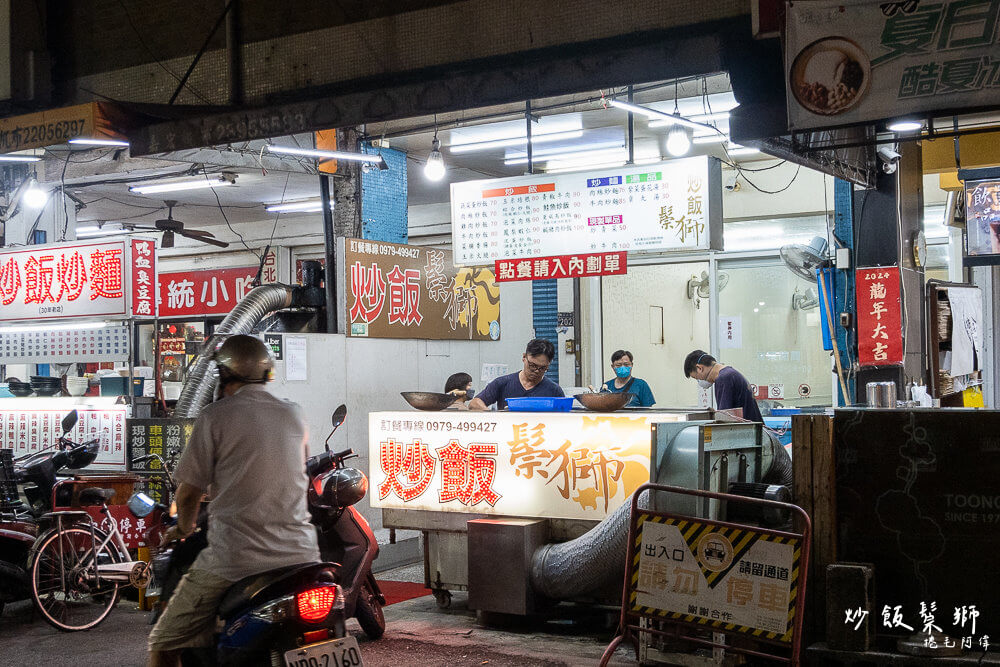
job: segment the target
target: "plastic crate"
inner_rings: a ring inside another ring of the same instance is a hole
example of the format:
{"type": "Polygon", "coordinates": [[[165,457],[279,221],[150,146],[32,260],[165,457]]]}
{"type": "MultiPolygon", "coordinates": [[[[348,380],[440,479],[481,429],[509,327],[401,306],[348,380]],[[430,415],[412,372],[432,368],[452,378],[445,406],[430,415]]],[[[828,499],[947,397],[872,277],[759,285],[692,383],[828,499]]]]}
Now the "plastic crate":
{"type": "Polygon", "coordinates": [[[507,399],[507,403],[509,411],[524,412],[570,412],[574,399],[573,397],[522,397],[520,398],[511,398],[507,399]]]}

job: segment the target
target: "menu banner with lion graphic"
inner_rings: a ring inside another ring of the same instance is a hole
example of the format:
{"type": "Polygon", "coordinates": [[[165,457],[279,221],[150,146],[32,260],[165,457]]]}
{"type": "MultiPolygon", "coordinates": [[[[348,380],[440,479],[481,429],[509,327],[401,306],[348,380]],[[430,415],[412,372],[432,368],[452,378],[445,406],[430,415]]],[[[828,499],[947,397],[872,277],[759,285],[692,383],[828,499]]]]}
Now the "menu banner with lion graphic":
{"type": "Polygon", "coordinates": [[[578,413],[539,413],[443,411],[431,413],[409,412],[376,412],[369,415],[371,502],[373,507],[463,512],[493,515],[601,520],[627,501],[635,489],[650,479],[651,423],[683,419],[683,415],[660,414],[650,415],[578,413]]]}
{"type": "Polygon", "coordinates": [[[455,268],[450,251],[427,247],[412,246],[357,239],[345,239],[345,296],[349,322],[348,335],[357,337],[438,339],[495,340],[500,339],[500,293],[492,269],[479,267],[455,268]]]}

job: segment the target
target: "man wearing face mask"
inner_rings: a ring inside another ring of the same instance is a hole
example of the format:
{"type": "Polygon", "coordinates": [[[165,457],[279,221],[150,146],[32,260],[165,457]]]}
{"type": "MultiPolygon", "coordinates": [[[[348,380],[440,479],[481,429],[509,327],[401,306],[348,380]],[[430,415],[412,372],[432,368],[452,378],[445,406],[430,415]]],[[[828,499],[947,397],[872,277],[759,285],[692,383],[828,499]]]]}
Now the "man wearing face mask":
{"type": "Polygon", "coordinates": [[[717,409],[721,410],[742,409],[742,415],[745,420],[762,423],[763,419],[749,383],[744,376],[735,369],[719,362],[711,355],[701,350],[695,350],[685,357],[684,372],[686,377],[696,379],[699,385],[704,388],[713,387],[717,409]]]}
{"type": "Polygon", "coordinates": [[[616,350],[611,357],[611,364],[616,378],[605,383],[604,388],[613,393],[632,392],[634,396],[626,407],[649,407],[655,404],[655,399],[648,384],[643,380],[632,375],[633,365],[633,354],[626,350],[616,350]]]}
{"type": "Polygon", "coordinates": [[[179,484],[176,494],[177,524],[168,531],[167,540],[183,539],[193,533],[201,497],[210,490],[208,545],[186,573],[149,636],[149,665],[178,665],[180,651],[187,647],[212,646],[218,605],[228,588],[236,581],[269,570],[320,560],[315,529],[309,522],[306,495],[308,480],[304,464],[307,454],[307,427],[300,407],[271,395],[263,386],[271,379],[273,363],[269,350],[262,341],[249,335],[232,335],[213,354],[219,370],[220,397],[200,413],[173,477],[179,484]]]}
{"type": "Polygon", "coordinates": [[[444,392],[458,397],[456,401],[448,409],[468,410],[467,401],[471,401],[475,394],[472,388],[472,378],[468,373],[460,372],[451,375],[446,382],[444,392]]]}
{"type": "Polygon", "coordinates": [[[472,400],[469,406],[471,410],[485,410],[495,402],[500,410],[507,408],[507,398],[532,397],[565,397],[564,392],[558,384],[546,378],[545,374],[555,355],[555,348],[549,340],[535,339],[529,342],[522,357],[523,367],[521,371],[494,379],[472,400]]]}

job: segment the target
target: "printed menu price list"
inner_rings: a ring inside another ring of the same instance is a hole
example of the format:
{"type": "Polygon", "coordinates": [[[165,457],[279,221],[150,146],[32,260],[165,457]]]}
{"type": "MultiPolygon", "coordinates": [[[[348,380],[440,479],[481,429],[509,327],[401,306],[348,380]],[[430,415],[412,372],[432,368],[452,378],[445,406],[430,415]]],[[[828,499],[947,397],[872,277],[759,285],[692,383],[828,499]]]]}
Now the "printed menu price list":
{"type": "Polygon", "coordinates": [[[17,331],[0,334],[0,363],[9,364],[42,363],[71,363],[127,360],[129,351],[129,339],[127,325],[115,324],[100,328],[17,331]]]}

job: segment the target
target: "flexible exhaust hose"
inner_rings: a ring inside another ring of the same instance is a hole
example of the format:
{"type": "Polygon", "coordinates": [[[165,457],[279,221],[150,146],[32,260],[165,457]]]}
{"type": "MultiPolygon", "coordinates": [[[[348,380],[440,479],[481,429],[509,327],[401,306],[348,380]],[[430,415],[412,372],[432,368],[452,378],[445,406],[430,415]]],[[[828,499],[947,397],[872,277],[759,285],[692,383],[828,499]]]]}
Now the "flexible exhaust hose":
{"type": "Polygon", "coordinates": [[[291,306],[293,291],[291,287],[277,284],[258,286],[251,291],[233,308],[206,343],[192,365],[185,381],[174,411],[174,417],[197,417],[203,407],[211,402],[217,380],[211,372],[213,366],[212,355],[218,344],[225,336],[235,334],[249,334],[257,323],[270,313],[291,306]]]}
{"type": "MultiPolygon", "coordinates": [[[[530,581],[534,591],[550,599],[562,600],[580,597],[604,590],[611,585],[621,583],[624,573],[631,501],[626,501],[618,509],[589,531],[576,539],[561,543],[550,543],[537,549],[532,558],[530,581]]],[[[792,467],[789,455],[774,435],[765,430],[767,438],[763,444],[764,449],[770,448],[770,464],[760,479],[764,482],[792,487],[792,467]]],[[[645,510],[649,507],[648,492],[638,501],[638,507],[645,510]]]]}

